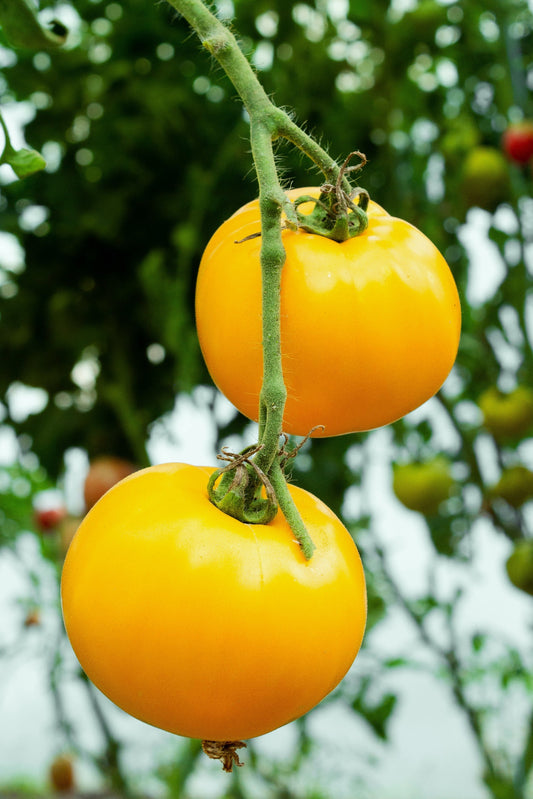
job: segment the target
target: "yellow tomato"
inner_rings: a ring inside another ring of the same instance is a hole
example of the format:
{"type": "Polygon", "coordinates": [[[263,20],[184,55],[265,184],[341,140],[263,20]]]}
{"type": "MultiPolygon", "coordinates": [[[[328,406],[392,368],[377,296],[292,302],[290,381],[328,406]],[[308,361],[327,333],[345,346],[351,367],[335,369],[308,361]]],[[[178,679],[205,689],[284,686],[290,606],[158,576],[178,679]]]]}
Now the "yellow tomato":
{"type": "MultiPolygon", "coordinates": [[[[286,254],[281,287],[281,343],[284,378],[288,393],[282,429],[289,434],[306,435],[316,424],[324,426],[313,435],[332,436],[376,428],[395,421],[430,398],[441,386],[455,362],[460,333],[460,305],[454,279],[442,255],[424,234],[405,221],[390,216],[372,201],[368,209],[369,225],[365,233],[342,243],[301,231],[284,230],[282,234],[286,254]]],[[[196,297],[196,320],[201,349],[214,383],[243,414],[257,421],[262,373],[262,339],[260,237],[245,238],[261,231],[258,200],[244,206],[218,229],[207,246],[199,270],[196,297]]],[[[292,200],[303,193],[318,196],[318,190],[307,188],[288,192],[292,200]]]]}
{"type": "Polygon", "coordinates": [[[331,511],[314,496],[291,485],[290,490],[317,549],[307,562],[281,513],[269,525],[249,525],[224,514],[209,501],[205,487],[212,469],[179,464],[167,464],[140,470],[113,487],[84,518],[69,548],[62,575],[62,604],[66,630],[81,665],[94,684],[116,704],[137,718],[182,736],[220,741],[249,738],[268,732],[306,713],[334,688],[347,672],[360,648],[366,620],[366,598],[364,576],[358,551],[345,527],[331,511]]]}

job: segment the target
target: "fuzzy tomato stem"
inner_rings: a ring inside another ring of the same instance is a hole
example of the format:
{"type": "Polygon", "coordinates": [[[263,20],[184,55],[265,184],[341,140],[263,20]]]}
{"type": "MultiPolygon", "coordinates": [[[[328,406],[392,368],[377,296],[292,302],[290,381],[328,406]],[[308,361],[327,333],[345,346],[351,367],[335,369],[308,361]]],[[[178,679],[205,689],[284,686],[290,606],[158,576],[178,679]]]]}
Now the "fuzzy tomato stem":
{"type": "Polygon", "coordinates": [[[286,215],[288,224],[296,228],[298,224],[296,208],[291,204],[281,188],[275,164],[273,141],[284,138],[300,149],[323,173],[327,182],[340,186],[348,194],[351,188],[343,170],[325,150],[292,121],[288,114],[274,105],[264,90],[230,30],[209,10],[202,0],[168,0],[169,4],[184,17],[199,37],[203,45],[220,64],[240,96],[249,115],[252,152],[258,180],[261,223],[262,310],[263,380],[260,396],[259,421],[259,449],[254,459],[257,468],[270,479],[280,507],[300,544],[306,558],[310,558],[314,548],[303,522],[290,498],[280,461],[279,441],[282,429],[286,392],[282,371],[280,311],[281,276],[285,258],[281,229],[282,211],[286,215]]]}
{"type": "MultiPolygon", "coordinates": [[[[199,37],[203,45],[220,64],[241,98],[248,112],[251,122],[257,120],[269,125],[273,141],[279,138],[284,138],[303,152],[321,171],[329,182],[335,182],[339,176],[340,166],[323,148],[297,125],[284,110],[274,105],[259,82],[250,64],[241,50],[233,34],[207,7],[202,0],[166,0],[176,11],[183,16],[199,37]]],[[[343,184],[345,189],[349,191],[349,183],[345,178],[343,184]]]]}
{"type": "Polygon", "coordinates": [[[285,259],[285,252],[281,235],[281,215],[283,196],[275,166],[271,131],[260,121],[251,121],[251,146],[258,178],[262,236],[260,257],[262,273],[262,320],[263,378],[260,396],[259,423],[259,443],[263,445],[255,460],[264,472],[269,473],[278,454],[280,436],[282,432],[283,413],[287,394],[283,378],[280,336],[280,308],[281,274],[285,259]]]}

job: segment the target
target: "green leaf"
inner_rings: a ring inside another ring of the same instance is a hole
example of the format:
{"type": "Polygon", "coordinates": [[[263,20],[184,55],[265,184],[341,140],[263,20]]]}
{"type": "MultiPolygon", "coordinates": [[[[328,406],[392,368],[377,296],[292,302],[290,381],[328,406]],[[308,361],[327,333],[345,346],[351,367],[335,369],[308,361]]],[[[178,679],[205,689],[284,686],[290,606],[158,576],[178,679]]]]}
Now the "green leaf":
{"type": "Polygon", "coordinates": [[[492,795],[496,799],[516,799],[516,793],[512,781],[499,774],[491,774],[485,773],[483,780],[489,789],[492,795]]]}
{"type": "Polygon", "coordinates": [[[4,154],[2,161],[9,164],[19,179],[28,177],[42,170],[46,167],[46,161],[40,153],[32,149],[23,148],[17,151],[11,150],[7,154],[4,154]]]}
{"type": "Polygon", "coordinates": [[[37,16],[35,7],[26,0],[0,0],[0,24],[8,41],[13,47],[37,50],[60,47],[65,43],[68,31],[61,23],[55,20],[50,23],[50,29],[42,26],[37,16]]]}
{"type": "Polygon", "coordinates": [[[384,666],[388,669],[400,668],[412,665],[406,658],[401,657],[392,658],[384,661],[384,666]]]}
{"type": "Polygon", "coordinates": [[[363,717],[372,728],[377,736],[383,740],[387,740],[388,735],[387,724],[394,710],[397,700],[397,696],[390,693],[385,694],[376,705],[368,702],[365,695],[368,683],[364,683],[362,690],[352,703],[352,708],[363,717]]]}
{"type": "Polygon", "coordinates": [[[482,633],[475,633],[472,637],[471,645],[472,643],[472,648],[475,652],[479,652],[484,646],[487,640],[487,635],[482,633]]]}

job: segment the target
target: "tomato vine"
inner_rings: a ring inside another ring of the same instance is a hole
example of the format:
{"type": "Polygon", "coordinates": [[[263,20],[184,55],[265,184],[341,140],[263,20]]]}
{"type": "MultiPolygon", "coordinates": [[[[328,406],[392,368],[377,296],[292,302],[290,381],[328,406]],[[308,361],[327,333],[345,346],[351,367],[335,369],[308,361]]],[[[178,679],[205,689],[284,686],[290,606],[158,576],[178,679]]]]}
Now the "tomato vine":
{"type": "Polygon", "coordinates": [[[287,394],[283,377],[280,336],[280,307],[281,273],[285,260],[285,252],[282,239],[282,213],[286,218],[286,225],[293,229],[299,228],[300,222],[297,204],[293,205],[284,192],[277,172],[273,146],[277,139],[284,138],[302,151],[323,173],[326,183],[306,228],[317,234],[340,240],[356,235],[365,229],[368,195],[357,188],[354,194],[346,175],[353,167],[341,166],[283,110],[275,106],[264,90],[230,30],[199,0],[169,0],[170,4],[183,16],[198,35],[203,45],[223,68],[242,100],[249,116],[251,149],[259,187],[261,233],[263,378],[259,410],[259,446],[252,465],[250,458],[237,457],[234,470],[227,466],[218,471],[222,478],[216,490],[210,490],[211,500],[227,513],[243,520],[265,522],[271,514],[271,501],[261,501],[261,488],[267,483],[307,558],[312,556],[314,545],[291,498],[281,466],[279,443],[287,394]],[[235,468],[242,477],[236,478],[235,468]]]}

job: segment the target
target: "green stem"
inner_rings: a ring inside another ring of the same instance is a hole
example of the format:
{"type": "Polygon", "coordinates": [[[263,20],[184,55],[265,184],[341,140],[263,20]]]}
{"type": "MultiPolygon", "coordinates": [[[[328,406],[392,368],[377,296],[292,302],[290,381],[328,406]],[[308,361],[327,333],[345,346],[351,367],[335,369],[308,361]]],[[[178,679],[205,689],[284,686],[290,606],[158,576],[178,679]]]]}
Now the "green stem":
{"type": "Polygon", "coordinates": [[[271,102],[231,32],[207,7],[202,0],[167,0],[183,16],[199,37],[203,45],[220,64],[238,93],[249,115],[252,153],[258,178],[261,221],[262,316],[263,332],[263,382],[260,396],[259,419],[259,443],[261,447],[254,460],[255,464],[271,481],[280,507],[308,559],[314,548],[290,495],[280,464],[279,441],[282,430],[286,393],[282,369],[280,315],[281,274],[285,259],[281,230],[281,218],[283,210],[290,222],[297,226],[296,211],[288,200],[280,185],[275,163],[273,144],[278,138],[285,138],[304,153],[320,168],[328,182],[335,185],[339,179],[345,192],[350,193],[350,185],[336,161],[316,142],[292,121],[288,114],[271,102]]]}
{"type": "Polygon", "coordinates": [[[100,705],[93,685],[84,673],[80,671],[80,676],[86,690],[88,698],[101,732],[105,741],[105,748],[103,762],[112,788],[117,790],[117,791],[123,799],[127,799],[133,795],[128,780],[123,772],[120,760],[122,745],[115,737],[111,730],[106,717],[100,705]]]}
{"type": "Polygon", "coordinates": [[[8,129],[2,114],[0,111],[0,126],[4,134],[5,139],[4,148],[2,154],[2,160],[15,153],[15,150],[12,145],[8,129]]]}
{"type": "Polygon", "coordinates": [[[287,483],[283,472],[277,460],[269,476],[277,498],[279,506],[298,542],[307,561],[312,557],[315,547],[289,491],[287,483]]]}
{"type": "Polygon", "coordinates": [[[251,137],[252,150],[258,178],[261,219],[262,319],[263,371],[263,379],[260,397],[259,426],[259,442],[263,446],[256,458],[256,464],[268,474],[278,454],[280,436],[282,432],[283,413],[286,399],[286,390],[283,378],[280,335],[280,306],[281,274],[285,259],[285,254],[281,233],[281,208],[283,197],[275,166],[271,132],[263,122],[252,120],[251,137]]]}
{"type": "MultiPolygon", "coordinates": [[[[410,601],[405,597],[388,566],[384,552],[379,545],[375,545],[375,551],[380,560],[380,568],[390,587],[396,600],[416,626],[420,637],[424,644],[440,658],[448,672],[451,684],[451,689],[457,704],[464,714],[473,734],[485,768],[485,775],[491,778],[500,776],[495,757],[486,741],[482,723],[482,714],[469,700],[467,696],[463,670],[456,655],[457,647],[452,644],[447,648],[438,643],[426,628],[426,617],[418,612],[410,601]]],[[[454,636],[451,618],[448,622],[448,631],[454,636]]]]}
{"type": "MultiPolygon", "coordinates": [[[[313,162],[321,171],[324,175],[326,180],[332,184],[336,182],[340,169],[339,164],[311,137],[297,125],[293,121],[283,110],[276,108],[277,133],[295,146],[311,159],[313,162]]],[[[351,188],[348,180],[343,176],[342,184],[344,189],[349,192],[351,188]]]]}
{"type": "Polygon", "coordinates": [[[238,46],[234,36],[229,30],[204,4],[201,0],[168,0],[170,4],[182,15],[197,34],[203,45],[220,64],[234,86],[248,111],[256,113],[260,109],[271,111],[274,107],[266,93],[256,77],[248,61],[238,46]]]}

